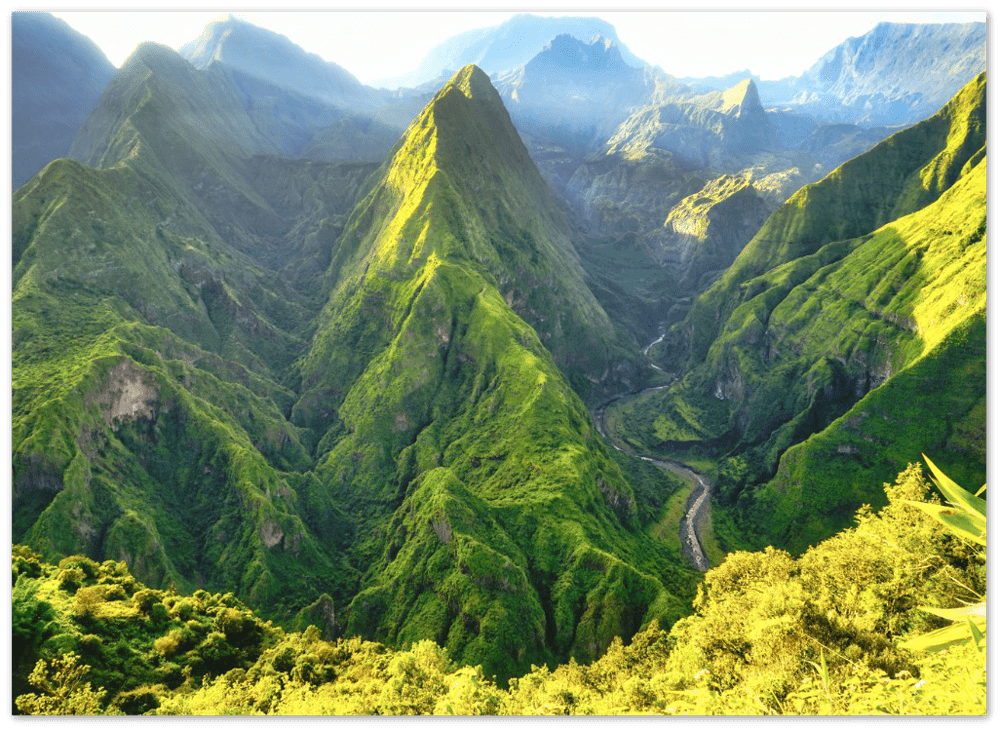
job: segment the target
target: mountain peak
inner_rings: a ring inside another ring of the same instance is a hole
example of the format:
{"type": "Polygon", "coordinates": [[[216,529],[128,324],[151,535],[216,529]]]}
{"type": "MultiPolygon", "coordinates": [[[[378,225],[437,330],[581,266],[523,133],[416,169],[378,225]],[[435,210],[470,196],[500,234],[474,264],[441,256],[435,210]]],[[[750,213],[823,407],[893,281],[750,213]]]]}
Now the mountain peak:
{"type": "Polygon", "coordinates": [[[374,104],[373,90],[366,88],[347,70],[297,45],[287,37],[234,15],[228,14],[210,22],[197,38],[180,48],[180,54],[196,68],[204,69],[216,61],[247,75],[289,88],[298,93],[338,106],[357,110],[370,108],[374,104]]]}
{"type": "Polygon", "coordinates": [[[174,50],[164,45],[150,41],[146,41],[137,45],[122,65],[122,69],[133,68],[137,63],[150,68],[154,67],[163,68],[178,65],[176,64],[188,65],[186,61],[174,50]]]}
{"type": "Polygon", "coordinates": [[[758,92],[756,84],[752,78],[747,78],[723,92],[721,111],[724,113],[740,119],[763,120],[765,113],[758,92]]]}
{"type": "Polygon", "coordinates": [[[563,33],[555,37],[528,65],[549,68],[557,68],[561,70],[582,71],[589,73],[596,71],[617,71],[628,68],[615,41],[596,34],[588,43],[572,35],[563,33]]]}
{"type": "Polygon", "coordinates": [[[474,64],[469,64],[456,73],[443,89],[456,88],[464,94],[467,98],[475,100],[495,100],[499,101],[499,97],[487,74],[474,64]]]}
{"type": "Polygon", "coordinates": [[[762,108],[757,88],[753,79],[749,77],[723,92],[723,112],[732,113],[736,116],[742,116],[749,111],[755,113],[762,108]]]}

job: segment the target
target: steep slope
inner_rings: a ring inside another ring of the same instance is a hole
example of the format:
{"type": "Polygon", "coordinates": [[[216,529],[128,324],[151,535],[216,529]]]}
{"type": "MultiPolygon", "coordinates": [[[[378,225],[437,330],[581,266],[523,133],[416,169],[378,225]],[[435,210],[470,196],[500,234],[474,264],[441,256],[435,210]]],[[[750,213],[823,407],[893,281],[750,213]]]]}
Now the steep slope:
{"type": "MultiPolygon", "coordinates": [[[[297,228],[303,205],[314,205],[313,218],[324,208],[321,195],[299,195],[293,204],[287,194],[279,203],[261,191],[276,188],[279,180],[300,189],[304,179],[318,181],[328,176],[317,171],[331,168],[300,161],[292,172],[287,164],[273,163],[277,156],[293,155],[311,143],[317,133],[343,119],[342,112],[216,64],[201,72],[170,49],[154,44],[141,44],[125,63],[74,141],[71,156],[88,165],[105,168],[125,164],[148,179],[171,187],[171,194],[186,200],[228,244],[277,269],[302,252],[300,243],[289,244],[286,233],[297,228]],[[259,162],[262,155],[272,160],[272,164],[259,162]]],[[[321,258],[308,267],[316,274],[328,262],[321,258]]],[[[342,196],[330,191],[341,207],[345,206],[342,196]]]]}
{"type": "Polygon", "coordinates": [[[93,109],[115,69],[96,45],[50,14],[37,12],[13,12],[11,16],[11,111],[12,189],[16,190],[54,159],[67,156],[74,137],[88,115],[93,109]]]}
{"type": "Polygon", "coordinates": [[[202,584],[233,591],[274,616],[286,618],[326,592],[343,601],[352,593],[355,575],[338,554],[351,532],[336,508],[327,509],[322,543],[306,526],[298,491],[312,476],[302,433],[285,420],[296,394],[284,383],[291,363],[306,347],[312,302],[276,269],[283,246],[308,260],[295,268],[305,282],[329,261],[329,245],[370,167],[313,164],[249,156],[267,140],[255,133],[225,75],[197,71],[170,50],[141,47],[115,77],[78,141],[98,170],[70,160],[56,160],[15,194],[13,201],[13,535],[53,557],[73,553],[124,560],[148,583],[190,590],[202,584]]]}
{"type": "Polygon", "coordinates": [[[672,448],[701,448],[729,458],[719,477],[723,499],[738,503],[747,525],[759,538],[800,548],[844,525],[859,503],[880,498],[862,485],[876,483],[926,451],[971,483],[984,476],[984,391],[986,79],[980,75],[931,119],[897,134],[815,184],[804,187],[772,215],[722,278],[696,301],[685,321],[662,344],[663,364],[684,375],[682,381],[655,404],[646,403],[642,440],[672,448]]]}
{"type": "Polygon", "coordinates": [[[802,107],[807,110],[817,105],[830,118],[872,124],[903,124],[916,122],[932,114],[951,98],[970,79],[986,70],[987,23],[949,24],[931,24],[881,23],[864,36],[849,39],[828,52],[803,74],[796,84],[818,90],[820,97],[819,104],[807,101],[802,107]]]}
{"type": "Polygon", "coordinates": [[[611,326],[589,292],[545,186],[512,127],[498,95],[483,72],[472,66],[457,74],[416,119],[354,213],[338,243],[329,272],[331,291],[310,350],[301,363],[302,393],[292,421],[316,431],[319,487],[307,497],[318,504],[339,503],[359,520],[359,539],[351,559],[367,573],[347,617],[352,631],[396,643],[432,636],[463,662],[483,663],[485,670],[507,676],[551,656],[595,657],[615,633],[629,635],[651,617],[676,618],[684,580],[667,552],[639,529],[632,490],[592,429],[586,409],[556,365],[578,377],[614,377],[611,326]]]}

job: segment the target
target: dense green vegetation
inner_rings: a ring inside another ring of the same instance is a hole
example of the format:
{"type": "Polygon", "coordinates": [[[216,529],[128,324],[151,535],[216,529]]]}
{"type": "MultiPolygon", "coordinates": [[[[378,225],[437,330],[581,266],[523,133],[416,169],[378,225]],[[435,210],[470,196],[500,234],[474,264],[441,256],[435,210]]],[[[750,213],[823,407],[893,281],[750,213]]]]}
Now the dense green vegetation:
{"type": "Polygon", "coordinates": [[[972,483],[985,478],[985,376],[986,228],[985,76],[979,76],[933,118],[901,132],[844,165],[823,180],[803,188],[773,214],[724,275],[695,301],[689,314],[653,352],[679,377],[674,387],[625,404],[608,421],[627,424],[617,435],[642,451],[716,460],[717,495],[723,505],[732,507],[746,546],[778,545],[797,552],[844,527],[860,503],[883,503],[869,485],[890,478],[919,447],[937,451],[943,466],[972,483]]]}
{"type": "Polygon", "coordinates": [[[293,412],[293,422],[317,431],[317,487],[306,496],[322,516],[324,503],[337,503],[357,517],[360,536],[351,557],[364,573],[361,590],[348,609],[348,630],[394,642],[433,636],[459,660],[504,677],[555,655],[593,658],[615,635],[632,633],[654,616],[673,622],[683,614],[691,578],[661,542],[645,533],[632,487],[593,430],[586,409],[556,364],[586,393],[608,387],[601,379],[620,344],[608,318],[588,290],[557,211],[484,73],[470,67],[456,76],[416,119],[348,221],[328,272],[332,292],[310,349],[301,364],[302,395],[293,412]]]}
{"type": "Polygon", "coordinates": [[[137,578],[155,589],[230,591],[265,616],[288,626],[314,623],[327,635],[358,635],[395,644],[435,638],[458,660],[505,678],[548,660],[592,659],[616,637],[630,635],[654,618],[669,625],[687,613],[696,577],[672,545],[647,531],[678,484],[648,476],[634,486],[592,428],[585,403],[642,382],[649,370],[591,294],[569,237],[567,220],[529,158],[487,77],[472,67],[455,76],[417,118],[381,168],[285,159],[266,154],[281,125],[258,126],[225,72],[195,70],[164,48],[143,45],[114,80],[74,148],[93,168],[65,159],[53,163],[13,198],[14,280],[14,537],[54,563],[69,555],[126,562],[137,578]]]}
{"type": "MultiPolygon", "coordinates": [[[[945,647],[929,631],[948,621],[956,606],[985,596],[984,526],[952,528],[954,508],[940,507],[919,467],[911,466],[886,488],[889,505],[876,514],[867,506],[856,514],[856,525],[795,558],[780,550],[734,553],[706,575],[690,616],[666,631],[654,621],[626,642],[616,639],[597,661],[533,667],[503,688],[478,666],[458,665],[449,651],[426,639],[395,649],[356,638],[326,641],[315,627],[293,633],[261,621],[235,597],[199,591],[187,596],[143,587],[120,562],[71,557],[51,565],[21,546],[13,550],[14,694],[18,710],[29,713],[307,714],[985,714],[986,708],[985,650],[981,630],[952,632],[945,647]],[[903,644],[909,637],[917,652],[903,644]]],[[[975,515],[984,504],[938,475],[945,494],[975,515]]]]}
{"type": "MultiPolygon", "coordinates": [[[[13,695],[24,713],[981,713],[986,709],[979,620],[970,623],[972,637],[928,658],[911,651],[961,603],[986,599],[983,554],[936,521],[920,471],[912,466],[883,494],[877,488],[926,448],[962,483],[979,483],[985,475],[986,84],[980,76],[936,116],[891,138],[788,200],[652,353],[670,374],[653,369],[634,345],[689,308],[685,292],[703,289],[765,210],[746,178],[700,179],[638,155],[631,169],[647,192],[676,171],[674,233],[689,235],[699,258],[678,290],[673,273],[649,272],[649,239],[580,238],[530,158],[488,77],[472,65],[458,72],[418,114],[382,164],[322,163],[280,156],[327,112],[298,106],[308,120],[247,103],[253,84],[218,63],[197,71],[169,49],[143,44],[115,77],[73,146],[75,160],[56,160],[16,192],[12,200],[13,475],[13,695]],[[666,454],[711,473],[721,516],[702,538],[714,568],[705,578],[684,563],[677,524],[690,491],[683,481],[605,444],[587,408],[641,390],[607,408],[606,427],[635,454],[666,454]]],[[[341,148],[358,120],[337,115],[313,146],[341,148]]],[[[759,133],[763,112],[747,85],[736,103],[759,133]]],[[[387,129],[366,126],[372,150],[385,145],[387,129]]],[[[959,499],[986,516],[981,500],[959,499]]],[[[716,118],[688,108],[704,126],[716,118]]]]}

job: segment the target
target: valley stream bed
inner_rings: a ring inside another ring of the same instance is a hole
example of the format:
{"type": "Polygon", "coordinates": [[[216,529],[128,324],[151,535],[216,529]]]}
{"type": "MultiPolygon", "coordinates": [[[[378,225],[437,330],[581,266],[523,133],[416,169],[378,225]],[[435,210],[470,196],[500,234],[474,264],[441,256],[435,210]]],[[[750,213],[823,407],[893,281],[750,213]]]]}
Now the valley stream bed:
{"type": "MultiPolygon", "coordinates": [[[[608,432],[606,426],[606,411],[609,406],[622,400],[639,397],[647,393],[663,389],[667,386],[660,386],[618,396],[592,409],[592,419],[598,431],[607,442],[618,450],[630,456],[653,464],[662,469],[670,471],[691,483],[693,487],[685,504],[684,513],[679,525],[679,532],[683,556],[694,566],[702,572],[707,571],[710,566],[702,545],[701,534],[701,522],[707,517],[710,506],[710,483],[704,475],[679,462],[668,459],[655,458],[637,453],[627,445],[619,441],[608,432]]],[[[643,350],[644,355],[652,344],[643,350]]]]}

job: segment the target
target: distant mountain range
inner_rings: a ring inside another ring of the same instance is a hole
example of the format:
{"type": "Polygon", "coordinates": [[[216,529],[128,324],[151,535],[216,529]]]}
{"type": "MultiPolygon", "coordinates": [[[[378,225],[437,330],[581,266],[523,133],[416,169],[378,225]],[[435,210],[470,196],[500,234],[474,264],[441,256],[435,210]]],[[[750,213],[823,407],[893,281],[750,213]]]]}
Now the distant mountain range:
{"type": "MultiPolygon", "coordinates": [[[[801,76],[772,81],[756,79],[763,103],[768,106],[787,107],[827,120],[877,126],[907,125],[920,121],[940,109],[969,78],[986,70],[986,49],[987,29],[985,23],[937,24],[882,23],[863,36],[848,39],[826,53],[801,76]]],[[[750,72],[739,72],[724,77],[681,80],[695,87],[723,89],[748,76],[750,72]]]]}
{"type": "Polygon", "coordinates": [[[565,34],[588,43],[598,36],[613,42],[618,46],[623,60],[630,66],[641,68],[646,64],[631,53],[619,40],[613,26],[598,18],[566,17],[544,17],[528,14],[518,14],[498,26],[470,30],[445,40],[430,51],[415,71],[376,83],[390,88],[415,87],[450,74],[469,64],[475,64],[490,75],[519,68],[527,63],[556,37],[565,34]]]}

